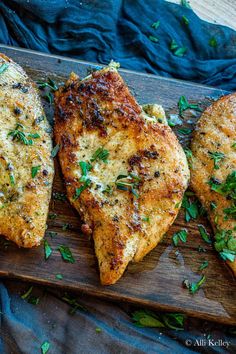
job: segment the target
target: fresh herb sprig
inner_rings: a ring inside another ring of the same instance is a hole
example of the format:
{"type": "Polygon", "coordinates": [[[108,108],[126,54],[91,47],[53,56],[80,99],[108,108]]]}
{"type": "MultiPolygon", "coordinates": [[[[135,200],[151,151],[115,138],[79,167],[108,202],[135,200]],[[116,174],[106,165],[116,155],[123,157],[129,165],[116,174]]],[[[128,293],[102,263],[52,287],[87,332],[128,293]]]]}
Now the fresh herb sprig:
{"type": "Polygon", "coordinates": [[[34,134],[30,133],[26,133],[23,131],[25,128],[21,123],[17,123],[15,127],[15,129],[10,131],[7,136],[11,136],[13,140],[17,140],[16,141],[24,144],[25,145],[33,145],[33,141],[32,139],[35,139],[40,138],[40,135],[37,133],[34,134]],[[28,138],[33,138],[31,139],[28,138]]]}
{"type": "Polygon", "coordinates": [[[190,104],[185,96],[181,96],[179,99],[178,103],[179,113],[180,116],[183,117],[183,112],[189,109],[192,109],[200,112],[202,111],[200,107],[196,104],[190,104]]]}
{"type": "Polygon", "coordinates": [[[182,57],[186,54],[187,50],[187,48],[185,47],[180,47],[174,39],[173,38],[170,44],[170,49],[173,53],[175,56],[182,57]]]}
{"type": "Polygon", "coordinates": [[[218,152],[214,152],[208,151],[208,153],[210,157],[214,162],[214,169],[218,169],[220,168],[219,166],[219,162],[225,159],[225,157],[224,153],[218,152]]]}
{"type": "Polygon", "coordinates": [[[177,313],[167,313],[157,314],[149,310],[139,310],[131,314],[132,320],[133,320],[135,325],[139,327],[166,328],[176,330],[184,330],[185,317],[183,314],[177,313]]]}
{"type": "Polygon", "coordinates": [[[186,243],[187,239],[187,237],[188,233],[186,229],[182,229],[184,230],[181,230],[175,233],[174,234],[172,238],[173,244],[176,246],[178,246],[179,241],[183,241],[181,242],[186,243]]]}
{"type": "Polygon", "coordinates": [[[125,191],[131,191],[132,194],[137,198],[139,198],[139,194],[138,194],[137,190],[139,186],[141,179],[140,177],[133,173],[129,173],[128,175],[119,175],[117,178],[115,183],[117,187],[117,189],[125,191]]]}
{"type": "Polygon", "coordinates": [[[70,249],[69,248],[69,247],[62,245],[61,244],[58,248],[58,249],[60,252],[63,260],[70,263],[75,263],[75,260],[70,249]]]}
{"type": "Polygon", "coordinates": [[[183,281],[183,286],[187,288],[189,290],[190,294],[194,294],[200,289],[201,285],[205,282],[206,278],[204,274],[198,282],[192,282],[192,283],[187,280],[187,279],[183,281]]]}

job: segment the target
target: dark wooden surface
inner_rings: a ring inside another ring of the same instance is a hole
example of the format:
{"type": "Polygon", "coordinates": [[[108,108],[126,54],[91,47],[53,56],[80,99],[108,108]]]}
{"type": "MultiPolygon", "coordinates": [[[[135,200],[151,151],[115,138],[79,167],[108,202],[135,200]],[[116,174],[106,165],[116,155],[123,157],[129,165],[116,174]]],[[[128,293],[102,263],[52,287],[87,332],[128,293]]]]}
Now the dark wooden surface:
{"type": "MultiPolygon", "coordinates": [[[[159,246],[148,255],[139,264],[130,264],[122,279],[116,285],[104,287],[100,285],[96,259],[94,253],[92,240],[81,234],[79,216],[67,201],[52,200],[49,213],[57,213],[57,218],[48,220],[48,230],[45,236],[53,250],[51,257],[45,262],[43,246],[31,250],[19,249],[2,238],[0,244],[0,275],[6,277],[17,278],[48,285],[62,287],[83,292],[108,299],[131,302],[143,306],[148,306],[155,309],[182,312],[194,316],[229,324],[236,324],[236,303],[235,299],[236,289],[235,282],[232,275],[211,247],[202,240],[199,234],[197,224],[204,224],[211,233],[209,225],[205,217],[185,224],[183,210],[159,246]],[[198,292],[194,295],[189,294],[188,290],[182,287],[182,280],[187,279],[194,282],[200,279],[201,274],[206,274],[206,282],[198,292]],[[183,228],[188,228],[188,241],[177,248],[173,246],[171,241],[173,233],[183,228]],[[61,244],[69,246],[76,260],[74,264],[63,262],[57,248],[61,244]],[[209,266],[204,271],[200,272],[197,267],[205,260],[209,260],[209,266]],[[208,251],[200,254],[198,248],[199,244],[208,251]],[[63,232],[62,228],[65,223],[69,223],[69,229],[63,232]],[[63,280],[58,280],[55,276],[59,273],[63,275],[63,280]],[[58,234],[54,237],[50,237],[50,230],[58,234]],[[179,250],[179,255],[174,254],[179,250]]],[[[121,74],[140,103],[150,103],[155,102],[163,105],[167,113],[177,113],[177,102],[180,96],[184,95],[192,102],[201,102],[202,107],[209,105],[212,97],[216,98],[224,93],[220,90],[182,81],[172,80],[150,75],[121,70],[121,74]]],[[[72,70],[82,76],[86,76],[87,70],[92,64],[72,59],[53,56],[24,50],[1,46],[0,51],[13,59],[23,67],[32,79],[37,80],[41,79],[45,80],[49,77],[59,83],[64,81],[72,70]]],[[[57,160],[55,161],[56,169],[56,174],[53,188],[54,192],[64,192],[63,182],[57,160]]],[[[190,126],[198,119],[189,112],[183,122],[182,126],[190,126]]],[[[52,123],[53,109],[46,105],[45,109],[48,118],[52,123]]],[[[189,136],[181,140],[184,145],[188,143],[189,136]]]]}

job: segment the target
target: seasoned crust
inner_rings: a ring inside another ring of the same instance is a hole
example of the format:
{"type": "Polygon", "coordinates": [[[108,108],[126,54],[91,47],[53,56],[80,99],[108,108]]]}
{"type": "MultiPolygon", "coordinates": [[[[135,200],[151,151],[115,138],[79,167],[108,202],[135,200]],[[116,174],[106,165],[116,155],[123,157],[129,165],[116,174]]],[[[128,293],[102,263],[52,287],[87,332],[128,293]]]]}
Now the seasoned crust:
{"type": "Polygon", "coordinates": [[[130,93],[123,80],[116,70],[110,68],[106,68],[81,81],[72,76],[65,86],[55,94],[55,125],[54,129],[56,142],[61,145],[59,157],[67,188],[67,194],[73,206],[77,209],[85,223],[92,229],[96,253],[99,265],[101,282],[105,285],[113,284],[120,278],[128,264],[131,260],[138,261],[144,257],[149,251],[155,247],[174,220],[179,210],[178,204],[181,200],[188,183],[189,173],[185,156],[183,151],[171,129],[166,125],[163,111],[155,106],[146,107],[146,114],[141,108],[130,93]],[[81,176],[80,161],[90,162],[93,153],[102,147],[109,152],[108,163],[97,161],[88,173],[93,183],[80,194],[79,198],[75,199],[76,188],[80,188],[82,184],[79,180],[81,176]],[[117,190],[116,183],[118,175],[127,175],[131,173],[138,177],[137,190],[139,198],[129,191],[117,190]],[[111,186],[113,194],[103,193],[107,185],[111,186]],[[145,216],[150,218],[151,222],[145,221],[145,216]],[[156,119],[159,113],[159,123],[156,119]]]}
{"type": "Polygon", "coordinates": [[[28,77],[21,67],[4,55],[0,54],[0,65],[7,65],[6,70],[0,74],[0,121],[1,129],[0,152],[0,234],[17,244],[18,246],[30,248],[39,244],[44,235],[45,231],[54,170],[51,156],[51,150],[52,146],[50,134],[48,133],[49,125],[43,111],[39,97],[34,84],[28,77]],[[9,134],[17,129],[22,132],[28,140],[32,140],[32,144],[26,145],[21,141],[9,134]],[[32,179],[32,167],[41,166],[36,176],[32,179]],[[28,133],[36,134],[36,138],[32,137],[29,139],[28,133]]]}
{"type": "MultiPolygon", "coordinates": [[[[236,219],[231,217],[226,220],[226,216],[224,210],[232,206],[232,201],[225,196],[211,190],[209,183],[212,177],[220,183],[224,183],[229,175],[236,170],[236,149],[232,146],[236,141],[236,94],[231,94],[221,98],[215,102],[205,110],[197,124],[191,146],[193,156],[191,174],[191,184],[196,194],[207,211],[209,219],[215,233],[219,230],[231,230],[233,238],[236,238],[236,219]],[[222,158],[219,162],[218,170],[214,167],[214,160],[210,157],[212,152],[216,152],[222,154],[222,158]],[[211,203],[215,204],[216,208],[212,209],[211,203]]],[[[232,262],[227,262],[236,275],[236,261],[232,262]]]]}

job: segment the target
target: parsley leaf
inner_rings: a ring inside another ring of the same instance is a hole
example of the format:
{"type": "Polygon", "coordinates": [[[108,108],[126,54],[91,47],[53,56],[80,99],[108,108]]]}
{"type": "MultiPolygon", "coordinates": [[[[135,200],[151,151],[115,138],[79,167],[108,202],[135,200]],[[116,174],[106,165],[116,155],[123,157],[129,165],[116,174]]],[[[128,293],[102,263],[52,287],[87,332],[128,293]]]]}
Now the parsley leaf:
{"type": "Polygon", "coordinates": [[[0,67],[0,74],[2,74],[9,66],[9,64],[5,63],[3,63],[0,67]]]}
{"type": "Polygon", "coordinates": [[[69,304],[71,306],[71,310],[68,312],[72,315],[78,310],[80,310],[86,312],[87,312],[87,309],[85,307],[78,303],[76,299],[74,298],[73,298],[67,294],[65,294],[62,298],[62,300],[69,304]]]}
{"type": "Polygon", "coordinates": [[[44,249],[45,259],[47,260],[50,256],[52,252],[52,250],[47,240],[44,240],[44,249]]]}
{"type": "Polygon", "coordinates": [[[174,234],[172,238],[172,240],[175,246],[177,246],[179,241],[181,241],[185,243],[186,243],[187,239],[187,237],[188,233],[186,229],[184,229],[175,233],[174,234]]]}
{"type": "Polygon", "coordinates": [[[105,163],[109,162],[107,160],[107,159],[109,156],[109,151],[103,148],[103,147],[99,147],[101,148],[98,148],[92,156],[92,159],[91,157],[90,162],[95,162],[93,161],[99,160],[103,161],[105,163]]]}
{"type": "Polygon", "coordinates": [[[84,184],[80,186],[81,187],[75,189],[75,193],[73,197],[73,201],[74,200],[78,199],[83,191],[88,188],[91,184],[91,180],[89,179],[87,179],[84,183],[84,184]]]}
{"type": "Polygon", "coordinates": [[[208,267],[209,263],[207,260],[203,262],[202,263],[199,267],[200,272],[201,271],[208,267]]]}
{"type": "Polygon", "coordinates": [[[152,28],[157,29],[159,27],[160,23],[159,19],[158,21],[154,22],[153,23],[151,26],[152,28]]]}
{"type": "Polygon", "coordinates": [[[218,45],[217,41],[215,37],[211,37],[209,40],[209,45],[214,48],[216,48],[218,45]]]}
{"type": "Polygon", "coordinates": [[[140,311],[136,311],[131,315],[135,325],[139,327],[167,328],[177,330],[183,330],[184,326],[185,316],[181,314],[177,313],[156,314],[153,312],[149,310],[138,310],[140,311]]]}
{"type": "Polygon", "coordinates": [[[46,341],[41,345],[41,353],[43,354],[47,354],[47,352],[48,352],[50,347],[50,343],[46,341]]]}
{"type": "Polygon", "coordinates": [[[25,129],[23,125],[19,123],[17,123],[14,130],[12,130],[6,135],[12,137],[12,140],[17,140],[15,141],[20,142],[24,144],[25,145],[33,145],[33,143],[32,139],[28,139],[28,137],[33,138],[38,138],[40,137],[38,133],[34,134],[26,134],[23,130],[25,129]]]}
{"type": "Polygon", "coordinates": [[[179,130],[178,128],[178,133],[179,133],[183,135],[188,135],[192,133],[192,129],[184,128],[180,128],[179,130]]]}
{"type": "Polygon", "coordinates": [[[149,40],[155,43],[159,42],[159,39],[157,37],[150,35],[149,38],[149,40]]]}
{"type": "Polygon", "coordinates": [[[36,166],[33,166],[31,169],[31,174],[32,178],[35,178],[41,167],[40,165],[36,166]]]}
{"type": "Polygon", "coordinates": [[[214,152],[208,151],[208,153],[210,157],[214,162],[214,169],[219,169],[219,167],[218,163],[225,158],[225,155],[223,153],[219,152],[214,152]]]}
{"type": "Polygon", "coordinates": [[[186,0],[181,0],[180,3],[182,6],[187,8],[191,9],[191,7],[188,1],[186,0]]]}
{"type": "Polygon", "coordinates": [[[59,280],[62,280],[63,279],[63,275],[61,274],[56,274],[55,278],[59,280]]]}
{"type": "Polygon", "coordinates": [[[206,243],[210,244],[212,243],[210,238],[206,230],[203,225],[198,225],[198,229],[200,234],[202,238],[206,243]]]}
{"type": "Polygon", "coordinates": [[[58,144],[54,146],[51,153],[51,157],[55,158],[54,157],[56,156],[60,149],[60,144],[58,144]]]}
{"type": "Polygon", "coordinates": [[[170,44],[170,49],[173,53],[175,55],[181,57],[186,53],[187,49],[186,47],[180,47],[176,42],[173,38],[170,44]]]}
{"type": "Polygon", "coordinates": [[[26,291],[27,292],[20,297],[23,299],[27,299],[30,295],[33,289],[33,286],[32,286],[26,291]]]}
{"type": "Polygon", "coordinates": [[[178,103],[179,113],[179,114],[182,118],[184,116],[182,115],[185,110],[190,109],[191,109],[201,112],[201,108],[196,104],[190,104],[186,98],[185,96],[181,96],[179,99],[178,103]]]}
{"type": "Polygon", "coordinates": [[[125,191],[131,191],[132,194],[137,198],[139,198],[139,196],[136,190],[139,186],[139,182],[141,181],[140,177],[132,173],[127,174],[129,175],[119,175],[117,178],[115,183],[117,187],[117,189],[125,191]]]}
{"type": "Polygon", "coordinates": [[[82,175],[79,181],[81,182],[85,182],[86,181],[88,172],[92,169],[92,165],[89,163],[82,161],[79,162],[79,163],[81,170],[81,175],[82,175]]]}
{"type": "Polygon", "coordinates": [[[200,288],[203,283],[204,283],[206,279],[205,275],[203,275],[199,281],[195,283],[191,283],[187,280],[185,280],[183,281],[183,285],[188,289],[191,294],[195,294],[200,288]]]}
{"type": "MultiPolygon", "coordinates": [[[[181,207],[185,209],[185,218],[186,222],[188,222],[192,219],[196,219],[201,215],[203,214],[204,210],[202,209],[200,204],[198,200],[192,200],[192,198],[188,198],[187,193],[187,191],[184,195],[181,207]]],[[[191,197],[193,197],[192,195],[191,197]]]]}
{"type": "Polygon", "coordinates": [[[75,260],[69,248],[69,247],[62,245],[61,244],[58,248],[58,250],[59,250],[64,261],[66,261],[70,263],[75,263],[75,260]]]}
{"type": "Polygon", "coordinates": [[[183,15],[182,18],[182,23],[186,25],[189,25],[189,21],[187,17],[183,15]]]}

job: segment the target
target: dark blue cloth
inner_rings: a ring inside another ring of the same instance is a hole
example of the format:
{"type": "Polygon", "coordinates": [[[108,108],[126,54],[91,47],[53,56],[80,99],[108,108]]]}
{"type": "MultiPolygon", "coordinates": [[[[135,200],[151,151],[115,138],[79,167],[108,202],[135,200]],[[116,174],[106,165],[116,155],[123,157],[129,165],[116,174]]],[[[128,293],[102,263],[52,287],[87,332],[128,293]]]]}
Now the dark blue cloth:
{"type": "Polygon", "coordinates": [[[219,87],[228,90],[236,90],[236,32],[226,27],[214,25],[200,20],[191,9],[159,0],[47,0],[2,0],[0,4],[0,42],[11,45],[23,47],[45,52],[63,55],[106,64],[112,59],[120,62],[122,67],[130,69],[193,81],[219,87]],[[180,47],[186,47],[188,52],[182,57],[176,56],[168,49],[173,38],[180,47]],[[152,23],[158,20],[161,22],[158,29],[151,28],[152,23]],[[154,43],[149,39],[150,35],[159,39],[159,43],[154,43]],[[209,42],[214,37],[218,46],[210,46],[209,42]],[[189,25],[183,24],[183,14],[189,21],[189,25]]]}

